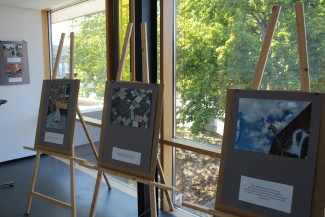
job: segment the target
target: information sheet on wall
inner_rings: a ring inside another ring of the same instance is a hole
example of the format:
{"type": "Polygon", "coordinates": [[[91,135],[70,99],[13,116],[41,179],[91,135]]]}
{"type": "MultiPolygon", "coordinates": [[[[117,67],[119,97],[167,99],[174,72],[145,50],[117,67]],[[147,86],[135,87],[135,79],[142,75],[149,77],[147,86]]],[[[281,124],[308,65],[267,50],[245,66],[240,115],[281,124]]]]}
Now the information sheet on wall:
{"type": "Polygon", "coordinates": [[[231,109],[227,108],[229,119],[228,133],[227,144],[226,153],[223,164],[222,187],[221,203],[268,216],[303,216],[308,217],[310,213],[317,153],[321,114],[322,98],[321,94],[295,92],[240,90],[231,90],[227,93],[232,96],[231,109]]]}
{"type": "Polygon", "coordinates": [[[161,104],[161,96],[158,94],[160,85],[154,84],[135,83],[129,82],[109,82],[106,92],[103,119],[100,149],[100,165],[108,167],[121,168],[127,170],[131,173],[133,171],[146,174],[150,174],[151,163],[152,159],[156,159],[158,138],[159,124],[161,113],[161,107],[156,105],[161,104]]]}
{"type": "Polygon", "coordinates": [[[23,41],[1,41],[0,58],[0,85],[11,85],[28,84],[30,83],[29,72],[28,55],[27,46],[27,42],[23,41]]]}
{"type": "Polygon", "coordinates": [[[35,147],[55,150],[62,153],[70,153],[73,139],[77,103],[79,87],[80,80],[62,79],[56,80],[44,80],[43,85],[42,98],[40,106],[39,118],[38,123],[35,147]]]}

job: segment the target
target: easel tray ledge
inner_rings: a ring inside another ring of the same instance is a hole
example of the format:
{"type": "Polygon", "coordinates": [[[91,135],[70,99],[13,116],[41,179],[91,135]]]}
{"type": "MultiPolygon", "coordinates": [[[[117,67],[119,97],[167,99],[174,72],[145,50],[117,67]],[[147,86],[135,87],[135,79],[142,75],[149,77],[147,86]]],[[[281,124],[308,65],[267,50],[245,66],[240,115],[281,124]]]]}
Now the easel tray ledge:
{"type": "Polygon", "coordinates": [[[85,160],[80,158],[72,157],[68,155],[61,154],[54,152],[52,152],[50,151],[37,148],[27,147],[29,146],[23,146],[23,148],[28,150],[37,152],[46,154],[62,158],[76,161],[81,162],[81,163],[87,161],[85,160]]]}
{"type": "Polygon", "coordinates": [[[145,179],[119,172],[109,169],[97,166],[90,164],[87,162],[80,162],[79,165],[92,169],[106,173],[107,173],[125,178],[133,180],[137,182],[138,182],[149,185],[159,188],[167,190],[172,191],[176,190],[176,187],[171,186],[164,184],[155,182],[145,179]]]}

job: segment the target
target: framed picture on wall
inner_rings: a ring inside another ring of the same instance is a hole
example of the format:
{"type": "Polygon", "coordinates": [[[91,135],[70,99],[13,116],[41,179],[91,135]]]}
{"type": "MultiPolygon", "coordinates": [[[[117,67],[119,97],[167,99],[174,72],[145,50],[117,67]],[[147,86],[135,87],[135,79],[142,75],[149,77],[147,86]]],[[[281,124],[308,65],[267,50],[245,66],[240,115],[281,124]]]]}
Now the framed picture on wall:
{"type": "Polygon", "coordinates": [[[150,84],[130,82],[108,82],[106,88],[101,133],[98,165],[110,169],[123,172],[127,174],[152,180],[154,180],[156,166],[158,146],[158,140],[162,106],[162,100],[163,86],[156,84],[150,84]]]}
{"type": "Polygon", "coordinates": [[[216,204],[216,209],[226,211],[243,216],[269,216],[278,217],[299,216],[306,217],[310,216],[312,201],[314,180],[320,129],[320,123],[322,112],[323,95],[315,93],[276,91],[236,90],[228,90],[225,127],[216,204]]]}
{"type": "Polygon", "coordinates": [[[28,54],[27,47],[27,42],[23,41],[0,41],[1,48],[0,49],[0,85],[11,85],[28,84],[30,83],[29,72],[28,54]]]}
{"type": "Polygon", "coordinates": [[[44,80],[43,85],[40,106],[37,129],[35,144],[35,148],[41,148],[47,150],[69,155],[73,156],[73,140],[74,130],[79,88],[80,80],[64,79],[55,79],[53,80],[44,80]]]}

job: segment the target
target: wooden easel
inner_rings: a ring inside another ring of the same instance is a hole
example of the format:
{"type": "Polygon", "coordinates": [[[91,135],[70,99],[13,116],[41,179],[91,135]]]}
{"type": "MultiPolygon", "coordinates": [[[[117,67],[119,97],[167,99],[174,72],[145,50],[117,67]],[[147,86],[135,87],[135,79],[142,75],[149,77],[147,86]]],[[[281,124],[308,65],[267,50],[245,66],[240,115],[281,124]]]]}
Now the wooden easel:
{"type": "MultiPolygon", "coordinates": [[[[307,48],[306,34],[304,12],[304,4],[301,2],[295,4],[296,16],[296,20],[298,39],[299,59],[300,69],[301,91],[304,92],[310,92],[310,87],[309,70],[307,48]]],[[[251,88],[253,90],[259,90],[266,64],[277,21],[280,13],[281,7],[279,6],[274,6],[272,11],[263,45],[261,50],[259,59],[251,88]]],[[[318,149],[317,161],[316,168],[314,185],[311,212],[311,216],[316,217],[324,217],[324,208],[325,204],[324,199],[325,189],[324,185],[325,177],[322,172],[325,166],[325,160],[321,158],[321,153],[325,151],[324,143],[318,149]]],[[[220,217],[239,217],[230,210],[231,208],[227,207],[227,212],[218,210],[218,201],[220,204],[221,197],[217,195],[215,209],[211,209],[206,207],[187,202],[183,202],[183,206],[197,210],[220,217]]],[[[278,90],[283,90],[285,89],[279,86],[278,90]]],[[[222,157],[220,161],[225,161],[224,157],[222,157]]],[[[220,174],[224,173],[223,169],[221,169],[220,174]]],[[[244,214],[240,216],[250,216],[245,214],[244,214]]],[[[253,216],[262,216],[257,214],[253,216]]],[[[222,183],[218,183],[222,187],[222,183]]],[[[324,123],[325,119],[321,121],[324,123]]]]}
{"type": "MultiPolygon", "coordinates": [[[[77,106],[77,112],[79,119],[80,122],[83,128],[88,140],[92,150],[95,156],[96,160],[98,160],[98,153],[89,132],[85,121],[81,112],[79,108],[79,106],[77,106]]],[[[72,33],[74,32],[70,33],[70,69],[69,78],[72,79],[74,78],[74,33],[72,33]]],[[[61,36],[57,54],[56,60],[53,71],[53,79],[55,79],[57,75],[58,68],[63,46],[65,35],[65,33],[62,33],[61,36]]],[[[111,189],[111,185],[105,173],[104,178],[106,182],[109,189],[111,189]]]]}
{"type": "MultiPolygon", "coordinates": [[[[104,172],[119,176],[125,178],[129,179],[145,184],[149,186],[150,202],[150,212],[152,217],[156,217],[157,215],[156,193],[155,190],[156,187],[163,189],[166,195],[170,209],[170,210],[174,210],[173,205],[169,195],[167,191],[172,191],[176,188],[166,185],[165,178],[161,165],[159,158],[157,156],[157,166],[158,172],[161,178],[162,183],[158,183],[150,180],[134,176],[129,175],[122,172],[119,172],[105,168],[91,165],[86,163],[80,163],[80,165],[93,169],[98,170],[98,173],[94,193],[89,217],[94,217],[101,181],[102,175],[104,172]]],[[[144,83],[149,83],[149,77],[148,62],[146,30],[146,23],[141,23],[142,48],[142,52],[143,74],[143,79],[144,83]]],[[[116,80],[121,82],[126,58],[127,52],[133,26],[133,24],[129,22],[127,29],[122,51],[121,60],[119,66],[116,80]]]]}
{"type": "MultiPolygon", "coordinates": [[[[75,188],[75,176],[74,161],[83,162],[85,160],[78,158],[74,158],[74,150],[73,145],[70,151],[70,155],[59,153],[52,151],[44,150],[41,148],[33,148],[24,146],[25,149],[31,150],[37,152],[34,167],[31,185],[30,187],[27,205],[25,213],[29,215],[32,199],[33,196],[43,200],[71,211],[71,216],[76,217],[76,211],[75,188]],[[44,153],[53,156],[70,160],[70,187],[71,205],[36,192],[34,190],[36,179],[39,163],[41,153],[44,153]]],[[[59,61],[62,49],[64,37],[65,33],[61,35],[60,48],[57,57],[53,77],[54,80],[56,77],[59,61]]],[[[70,47],[70,59],[73,59],[74,49],[73,50],[74,42],[74,33],[71,33],[70,47]]],[[[73,79],[73,61],[70,61],[70,79],[73,79]]]]}

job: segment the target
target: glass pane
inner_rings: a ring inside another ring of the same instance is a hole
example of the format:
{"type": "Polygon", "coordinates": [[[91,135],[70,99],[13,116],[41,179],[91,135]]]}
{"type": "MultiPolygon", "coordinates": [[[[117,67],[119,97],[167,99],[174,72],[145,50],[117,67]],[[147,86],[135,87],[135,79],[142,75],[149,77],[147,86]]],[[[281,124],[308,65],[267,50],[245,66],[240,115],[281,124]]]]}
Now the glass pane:
{"type": "Polygon", "coordinates": [[[105,11],[96,13],[76,18],[52,24],[52,45],[53,67],[56,59],[61,33],[66,33],[57,74],[57,78],[69,77],[70,69],[70,32],[75,32],[75,37],[74,42],[75,46],[74,51],[74,77],[81,80],[79,95],[79,107],[84,112],[100,112],[100,114],[92,114],[101,118],[101,112],[103,105],[103,101],[107,74],[106,69],[106,36],[105,11]]]}
{"type": "MultiPolygon", "coordinates": [[[[81,12],[76,11],[72,8],[76,7],[75,10],[79,10],[81,6],[79,4],[68,9],[54,12],[53,22],[63,17],[71,17],[71,14],[77,13],[79,16],[68,20],[52,23],[52,63],[54,67],[60,41],[61,33],[66,33],[63,47],[57,74],[57,78],[69,78],[70,68],[70,32],[74,32],[75,36],[74,45],[75,43],[74,58],[74,78],[80,79],[80,86],[78,104],[83,116],[93,118],[100,120],[102,119],[103,102],[107,77],[106,50],[106,25],[105,4],[97,4],[96,11],[102,5],[102,11],[100,12],[89,14],[88,10],[84,10],[86,14],[81,16],[81,12]]],[[[129,1],[124,0],[120,0],[119,10],[120,16],[119,25],[120,23],[120,45],[119,52],[121,53],[127,26],[129,22],[129,1]]],[[[109,175],[109,179],[112,179],[129,187],[130,191],[136,192],[136,181],[126,179],[113,175],[109,175]]],[[[130,80],[130,54],[128,52],[123,75],[123,80],[130,80]]],[[[86,146],[90,152],[81,157],[92,156],[88,160],[94,164],[98,163],[97,162],[90,147],[87,143],[86,146]]],[[[98,152],[99,142],[94,142],[98,152]]],[[[87,9],[87,6],[82,7],[87,9]]]]}
{"type": "Polygon", "coordinates": [[[324,26],[325,20],[325,4],[324,0],[320,5],[319,0],[309,4],[305,3],[305,18],[306,26],[308,54],[309,64],[309,68],[311,84],[311,92],[320,92],[325,93],[325,60],[324,62],[325,56],[325,24],[324,26]]]}
{"type": "Polygon", "coordinates": [[[225,85],[226,81],[221,81],[221,64],[217,62],[218,58],[217,48],[225,45],[226,39],[230,32],[230,28],[218,22],[217,16],[222,16],[215,12],[219,1],[210,2],[203,1],[177,0],[176,19],[176,122],[176,137],[194,140],[198,142],[220,146],[223,132],[223,127],[225,92],[220,89],[221,85],[225,85]],[[223,32],[224,36],[219,36],[223,32]]]}
{"type": "Polygon", "coordinates": [[[78,18],[72,20],[71,24],[71,28],[75,31],[75,72],[77,74],[77,78],[81,80],[81,85],[79,93],[81,97],[85,97],[89,99],[99,100],[103,100],[104,96],[105,86],[107,77],[106,50],[106,20],[105,11],[78,18]]]}
{"type": "MultiPolygon", "coordinates": [[[[127,0],[120,0],[120,26],[121,26],[119,38],[119,56],[121,59],[123,45],[128,24],[130,21],[129,11],[130,11],[129,1],[127,0]]],[[[127,54],[124,67],[123,76],[122,80],[126,81],[130,81],[131,77],[130,76],[130,70],[131,68],[130,63],[131,65],[130,58],[130,48],[131,43],[129,43],[127,54]]]]}
{"type": "MultiPolygon", "coordinates": [[[[219,159],[217,158],[177,148],[176,149],[176,159],[175,163],[176,175],[176,184],[175,203],[177,206],[181,206],[182,202],[185,201],[197,204],[208,207],[214,209],[215,203],[215,198],[217,186],[217,182],[219,171],[219,159]]],[[[211,216],[200,212],[182,207],[183,208],[200,215],[201,216],[211,216]]]]}
{"type": "MultiPolygon", "coordinates": [[[[237,89],[250,89],[263,41],[265,37],[268,23],[274,2],[266,1],[251,1],[247,3],[240,1],[203,1],[177,0],[177,9],[176,13],[177,25],[176,58],[176,119],[177,123],[176,136],[210,144],[219,145],[222,135],[226,96],[226,90],[230,88],[237,89]]],[[[282,6],[261,85],[262,90],[274,90],[280,87],[293,90],[300,89],[300,75],[297,40],[297,34],[294,3],[286,2],[276,2],[282,6]]],[[[324,91],[325,65],[323,60],[325,56],[325,43],[324,26],[325,12],[323,0],[305,3],[306,22],[308,45],[308,51],[312,91],[324,91]]]]}
{"type": "MultiPolygon", "coordinates": [[[[279,87],[283,87],[288,90],[295,90],[300,89],[300,70],[298,52],[297,32],[294,2],[290,1],[275,2],[269,1],[233,1],[217,0],[213,1],[199,0],[176,0],[177,4],[176,9],[176,137],[188,139],[207,144],[221,146],[222,141],[226,98],[226,89],[250,89],[259,57],[273,5],[277,4],[283,6],[279,17],[260,89],[267,90],[274,90],[279,87]]],[[[206,200],[212,194],[207,191],[198,191],[198,189],[211,189],[210,183],[206,183],[206,179],[212,179],[219,172],[208,168],[206,164],[218,167],[217,159],[208,163],[205,157],[199,157],[195,154],[177,149],[176,154],[176,183],[178,187],[176,198],[176,202],[181,197],[177,195],[184,195],[185,200],[204,205],[208,204],[206,200]],[[209,174],[200,185],[193,184],[195,175],[198,177],[202,174],[209,174]],[[191,185],[185,183],[186,188],[182,186],[187,180],[191,185]],[[183,162],[186,157],[190,163],[183,162]],[[183,177],[191,177],[185,181],[183,177]]],[[[324,92],[325,70],[325,25],[325,2],[320,0],[305,2],[305,10],[308,46],[309,68],[312,92],[324,92]]],[[[212,186],[216,188],[216,182],[212,186]]]]}

